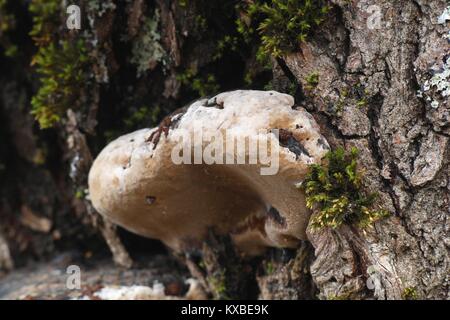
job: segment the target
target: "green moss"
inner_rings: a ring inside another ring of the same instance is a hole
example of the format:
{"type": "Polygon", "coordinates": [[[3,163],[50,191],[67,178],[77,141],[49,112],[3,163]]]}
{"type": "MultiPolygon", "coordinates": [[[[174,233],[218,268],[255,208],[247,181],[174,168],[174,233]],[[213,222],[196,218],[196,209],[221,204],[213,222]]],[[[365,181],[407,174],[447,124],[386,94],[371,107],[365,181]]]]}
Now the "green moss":
{"type": "Polygon", "coordinates": [[[348,90],[345,88],[340,92],[339,99],[335,105],[335,109],[334,112],[338,115],[342,112],[349,94],[348,90]]]}
{"type": "Polygon", "coordinates": [[[286,91],[289,95],[294,96],[295,96],[298,88],[298,85],[295,83],[291,82],[288,87],[286,91]]]}
{"type": "Polygon", "coordinates": [[[89,60],[85,43],[81,38],[77,40],[60,40],[54,30],[60,26],[61,2],[57,0],[33,0],[28,7],[33,16],[33,25],[30,34],[38,49],[31,62],[39,76],[40,85],[37,92],[31,99],[32,113],[42,129],[49,128],[59,122],[67,109],[76,107],[83,89],[87,82],[86,68],[89,60]]]}
{"type": "Polygon", "coordinates": [[[14,14],[10,13],[9,4],[7,0],[0,0],[0,48],[3,48],[4,54],[7,57],[14,57],[18,54],[18,49],[17,45],[13,44],[10,34],[16,27],[16,20],[14,14]]]}
{"type": "Polygon", "coordinates": [[[363,108],[369,105],[370,93],[364,86],[360,84],[355,84],[350,90],[347,88],[343,88],[340,93],[339,98],[337,102],[334,107],[333,113],[335,113],[335,116],[341,116],[341,112],[343,111],[345,105],[356,105],[357,108],[363,108]]]}
{"type": "Polygon", "coordinates": [[[44,43],[48,43],[52,40],[53,28],[60,23],[59,15],[61,7],[61,1],[57,0],[33,0],[29,6],[29,10],[33,15],[33,26],[29,36],[32,36],[36,43],[40,44],[44,43]]]}
{"type": "Polygon", "coordinates": [[[130,130],[140,127],[144,125],[148,126],[157,124],[158,120],[161,110],[158,106],[151,108],[144,106],[132,112],[130,116],[127,117],[124,121],[126,127],[130,130]]]}
{"type": "Polygon", "coordinates": [[[39,148],[38,148],[33,156],[32,160],[34,164],[39,165],[41,165],[45,164],[47,156],[47,150],[39,148]]]}
{"type": "Polygon", "coordinates": [[[80,189],[79,189],[77,190],[76,190],[75,194],[75,198],[78,199],[84,199],[86,195],[84,190],[80,189]]]}
{"type": "Polygon", "coordinates": [[[274,85],[272,81],[269,82],[265,85],[263,89],[266,91],[270,91],[275,90],[275,89],[274,85]]]}
{"type": "Polygon", "coordinates": [[[9,12],[8,7],[8,1],[6,0],[0,0],[0,36],[1,36],[5,33],[15,28],[15,19],[14,15],[9,12]]]}
{"type": "Polygon", "coordinates": [[[405,300],[416,300],[418,299],[418,295],[416,289],[413,287],[407,287],[403,290],[402,297],[405,300]]]}
{"type": "Polygon", "coordinates": [[[342,293],[344,294],[336,295],[331,295],[327,297],[327,300],[350,300],[351,296],[351,293],[342,293]]]}
{"type": "Polygon", "coordinates": [[[265,264],[265,270],[267,275],[269,275],[273,274],[275,270],[275,266],[274,266],[273,262],[269,261],[265,264]]]}
{"type": "Polygon", "coordinates": [[[208,26],[207,19],[201,15],[199,14],[200,15],[196,15],[195,19],[195,23],[196,29],[200,31],[200,32],[204,32],[207,30],[208,26]]]}
{"type": "Polygon", "coordinates": [[[319,83],[319,74],[316,72],[314,72],[310,74],[305,78],[306,84],[305,89],[310,90],[310,91],[315,89],[315,88],[319,83]]]}
{"type": "Polygon", "coordinates": [[[160,42],[161,40],[161,36],[158,29],[160,18],[159,11],[155,10],[153,17],[147,17],[141,31],[137,38],[133,43],[131,63],[136,64],[138,76],[142,75],[158,63],[162,63],[166,65],[167,55],[160,42]]]}
{"type": "Polygon", "coordinates": [[[225,272],[222,272],[218,273],[213,276],[209,276],[207,280],[213,292],[214,298],[218,300],[229,300],[230,298],[227,292],[226,281],[225,276],[225,272]]]}
{"type": "Polygon", "coordinates": [[[369,226],[374,222],[389,215],[387,211],[380,208],[373,209],[377,194],[373,193],[369,194],[364,193],[361,188],[362,182],[362,174],[358,171],[357,166],[358,150],[353,147],[350,153],[346,153],[342,147],[330,152],[326,155],[324,164],[318,164],[312,165],[303,185],[306,195],[307,207],[317,211],[315,215],[311,218],[311,225],[313,229],[319,229],[327,227],[333,228],[337,228],[343,224],[354,224],[362,228],[369,226]]]}
{"type": "Polygon", "coordinates": [[[185,86],[189,89],[197,93],[200,97],[204,97],[219,91],[220,87],[217,82],[215,76],[212,74],[207,74],[203,76],[198,75],[194,69],[187,69],[186,71],[177,75],[177,79],[181,82],[181,84],[185,86]]]}
{"type": "Polygon", "coordinates": [[[32,107],[32,113],[42,129],[49,128],[59,121],[67,109],[74,106],[86,81],[84,69],[88,60],[87,51],[83,40],[80,39],[74,42],[63,41],[59,44],[51,43],[45,46],[41,46],[33,59],[32,64],[36,66],[37,73],[40,75],[40,86],[37,93],[33,97],[31,101],[32,107]]]}
{"type": "Polygon", "coordinates": [[[368,102],[366,98],[362,98],[358,100],[357,103],[357,107],[361,108],[365,106],[367,106],[368,102]]]}
{"type": "Polygon", "coordinates": [[[250,2],[245,8],[243,16],[237,23],[238,30],[247,40],[256,34],[259,36],[262,50],[259,51],[259,60],[264,56],[280,57],[285,54],[299,49],[299,44],[306,41],[308,36],[312,30],[321,24],[329,11],[329,7],[326,1],[319,0],[315,1],[311,0],[278,0],[268,1],[259,0],[250,2]]]}
{"type": "Polygon", "coordinates": [[[103,133],[103,137],[104,137],[107,143],[108,143],[114,140],[123,134],[124,133],[118,130],[105,130],[103,133]]]}
{"type": "Polygon", "coordinates": [[[370,93],[367,89],[365,89],[363,85],[359,84],[357,87],[357,91],[358,99],[356,105],[358,108],[362,108],[368,105],[369,101],[368,102],[368,97],[370,93]]]}
{"type": "Polygon", "coordinates": [[[8,46],[5,51],[5,56],[10,58],[13,57],[17,56],[18,52],[18,47],[15,45],[12,44],[8,46]]]}
{"type": "Polygon", "coordinates": [[[221,59],[226,51],[238,51],[240,47],[240,41],[238,37],[230,35],[227,35],[217,42],[216,51],[213,58],[214,60],[218,60],[221,59]]]}
{"type": "Polygon", "coordinates": [[[251,72],[246,72],[244,76],[244,81],[246,85],[250,86],[253,82],[253,76],[251,72]]]}

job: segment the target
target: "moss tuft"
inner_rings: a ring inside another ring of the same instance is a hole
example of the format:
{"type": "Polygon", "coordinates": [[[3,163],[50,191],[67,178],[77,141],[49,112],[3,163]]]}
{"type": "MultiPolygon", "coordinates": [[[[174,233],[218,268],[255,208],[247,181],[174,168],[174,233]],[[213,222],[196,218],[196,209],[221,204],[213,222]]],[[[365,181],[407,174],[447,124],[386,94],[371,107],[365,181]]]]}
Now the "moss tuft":
{"type": "Polygon", "coordinates": [[[273,274],[275,271],[275,267],[273,262],[272,261],[268,261],[267,263],[266,261],[265,268],[266,274],[269,275],[273,274]]]}
{"type": "Polygon", "coordinates": [[[18,54],[18,49],[17,45],[13,44],[11,39],[10,32],[16,28],[16,19],[14,15],[10,12],[9,8],[9,4],[7,0],[0,0],[0,49],[3,48],[3,52],[6,57],[14,57],[18,54]]]}
{"type": "Polygon", "coordinates": [[[78,189],[75,191],[75,195],[74,195],[76,199],[80,199],[80,200],[85,198],[86,196],[86,192],[82,189],[78,189]]]}
{"type": "Polygon", "coordinates": [[[228,294],[228,292],[226,284],[225,272],[223,271],[221,272],[217,272],[213,275],[208,277],[208,282],[213,292],[214,298],[218,300],[229,300],[230,298],[228,294]]]}
{"type": "Polygon", "coordinates": [[[350,300],[351,298],[351,294],[349,293],[341,293],[343,294],[335,295],[331,295],[326,298],[326,300],[350,300]]]}
{"type": "Polygon", "coordinates": [[[40,47],[32,62],[36,67],[37,72],[40,76],[40,86],[37,93],[31,100],[32,108],[32,113],[42,129],[49,128],[55,125],[61,118],[67,108],[71,107],[79,97],[81,88],[85,85],[85,74],[83,70],[88,60],[87,51],[85,47],[84,41],[81,39],[73,43],[69,41],[63,41],[59,44],[51,43],[49,45],[40,47]]]}
{"type": "Polygon", "coordinates": [[[60,121],[62,116],[69,107],[74,107],[79,99],[83,89],[87,82],[87,76],[86,69],[89,60],[85,43],[82,39],[76,40],[60,40],[53,31],[60,26],[61,2],[57,0],[34,0],[29,4],[29,9],[33,16],[33,25],[30,35],[39,49],[32,59],[31,63],[40,77],[40,85],[37,92],[32,98],[31,102],[32,106],[32,113],[42,129],[50,128],[60,121]]]}
{"type": "Polygon", "coordinates": [[[376,193],[368,194],[364,193],[361,188],[362,175],[357,168],[358,149],[354,148],[347,154],[343,148],[338,148],[337,150],[329,152],[325,158],[325,163],[321,165],[317,164],[310,166],[310,170],[303,185],[306,193],[307,208],[314,209],[318,212],[311,219],[311,225],[313,229],[321,229],[326,227],[337,228],[343,224],[354,224],[362,228],[369,226],[378,220],[389,215],[387,211],[380,208],[373,209],[374,203],[377,197],[376,193]]]}
{"type": "Polygon", "coordinates": [[[8,8],[8,1],[6,0],[0,0],[0,18],[1,16],[0,25],[0,35],[7,31],[8,31],[14,28],[15,24],[15,20],[14,15],[10,14],[8,8]]]}
{"type": "Polygon", "coordinates": [[[316,72],[314,72],[310,74],[304,79],[306,80],[306,84],[305,89],[310,90],[314,90],[319,83],[319,74],[316,72]]]}
{"type": "Polygon", "coordinates": [[[416,300],[418,299],[418,295],[416,289],[413,287],[407,287],[403,290],[402,297],[405,300],[416,300]]]}
{"type": "Polygon", "coordinates": [[[130,114],[125,118],[124,123],[128,131],[135,130],[143,126],[156,125],[160,116],[161,110],[159,106],[151,107],[143,106],[137,109],[135,108],[130,108],[130,114]]]}
{"type": "Polygon", "coordinates": [[[177,75],[177,80],[181,82],[182,85],[195,92],[201,97],[204,97],[216,93],[220,90],[220,86],[218,84],[214,75],[212,74],[208,74],[204,76],[199,76],[195,70],[191,69],[187,69],[186,71],[177,75]]]}
{"type": "Polygon", "coordinates": [[[33,26],[30,35],[37,44],[47,44],[52,41],[52,36],[54,28],[59,26],[60,20],[59,14],[61,10],[61,1],[55,0],[32,0],[29,6],[29,10],[33,15],[33,26]]]}
{"type": "Polygon", "coordinates": [[[298,50],[300,43],[306,41],[311,31],[323,22],[330,8],[327,4],[327,1],[319,0],[315,1],[311,0],[277,0],[269,1],[258,0],[254,1],[250,1],[246,7],[241,18],[237,24],[238,30],[247,40],[256,34],[260,37],[261,46],[258,54],[261,61],[265,56],[279,57],[293,51],[298,50]]]}
{"type": "Polygon", "coordinates": [[[179,6],[183,8],[187,7],[188,3],[188,0],[179,0],[178,2],[179,6]]]}

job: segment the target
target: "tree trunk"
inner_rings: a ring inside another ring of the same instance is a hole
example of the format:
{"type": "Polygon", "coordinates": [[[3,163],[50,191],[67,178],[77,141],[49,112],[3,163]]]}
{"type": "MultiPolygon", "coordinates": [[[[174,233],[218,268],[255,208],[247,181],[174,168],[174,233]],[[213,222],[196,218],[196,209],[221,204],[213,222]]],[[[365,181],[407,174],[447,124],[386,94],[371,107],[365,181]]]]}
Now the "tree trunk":
{"type": "Polygon", "coordinates": [[[311,267],[311,273],[322,297],[349,296],[359,298],[397,299],[411,297],[448,299],[448,273],[449,267],[448,244],[448,217],[450,212],[449,147],[450,119],[448,97],[435,87],[427,89],[425,84],[431,77],[447,71],[447,78],[442,79],[448,91],[448,56],[450,51],[447,26],[438,22],[446,7],[445,1],[376,1],[374,6],[369,7],[361,1],[335,1],[334,17],[327,24],[328,30],[302,46],[300,53],[285,58],[286,66],[295,78],[305,86],[305,76],[314,71],[318,73],[320,80],[313,92],[307,94],[303,104],[315,115],[332,146],[357,147],[361,152],[360,165],[365,173],[367,190],[379,192],[379,202],[393,213],[393,217],[376,224],[374,228],[366,232],[346,227],[336,231],[325,231],[319,234],[309,232],[309,239],[314,247],[316,258],[311,267]],[[329,105],[337,105],[342,100],[342,109],[337,112],[329,105]],[[352,92],[346,97],[342,97],[345,91],[352,92]],[[380,21],[373,20],[379,12],[380,21]]]}
{"type": "Polygon", "coordinates": [[[272,58],[271,72],[256,60],[257,45],[253,41],[237,44],[223,39],[238,37],[235,21],[242,12],[234,6],[235,1],[143,1],[81,0],[73,2],[82,8],[82,30],[66,30],[66,10],[62,6],[48,24],[53,43],[83,39],[88,56],[88,67],[83,70],[84,82],[70,89],[78,95],[60,111],[60,120],[51,129],[40,130],[30,114],[30,101],[42,85],[38,79],[43,76],[30,63],[43,45],[28,35],[35,22],[27,1],[8,1],[6,7],[0,7],[0,19],[11,21],[9,30],[0,32],[0,123],[0,196],[0,269],[23,265],[30,257],[44,259],[57,251],[82,245],[104,250],[103,237],[119,265],[130,267],[132,261],[122,242],[114,227],[95,212],[85,194],[88,172],[93,158],[110,139],[139,128],[155,126],[166,114],[201,96],[238,88],[264,89],[270,87],[282,92],[295,92],[296,103],[304,107],[314,116],[331,147],[356,147],[360,150],[359,167],[364,173],[364,190],[378,193],[377,203],[390,212],[391,216],[364,230],[348,225],[336,229],[308,230],[308,239],[294,252],[272,249],[262,258],[240,261],[225,238],[211,236],[201,254],[206,265],[199,271],[197,262],[185,260],[216,298],[228,297],[216,277],[221,276],[232,297],[288,299],[449,299],[449,285],[450,143],[449,71],[450,67],[449,3],[444,0],[372,0],[330,0],[331,9],[324,22],[294,51],[272,58]],[[246,273],[238,275],[225,266],[231,262],[245,267],[246,273]],[[12,58],[5,54],[14,44],[20,51],[12,58]],[[313,73],[319,80],[312,87],[310,78],[313,73]]]}

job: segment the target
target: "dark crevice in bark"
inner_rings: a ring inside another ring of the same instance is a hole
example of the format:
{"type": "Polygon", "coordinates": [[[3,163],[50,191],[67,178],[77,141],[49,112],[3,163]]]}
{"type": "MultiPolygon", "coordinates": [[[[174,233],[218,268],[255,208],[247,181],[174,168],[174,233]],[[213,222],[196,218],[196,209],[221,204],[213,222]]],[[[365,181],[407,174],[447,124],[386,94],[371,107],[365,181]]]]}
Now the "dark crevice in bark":
{"type": "Polygon", "coordinates": [[[412,3],[416,8],[418,12],[420,17],[424,16],[423,15],[422,7],[421,6],[416,0],[412,0],[412,3]]]}
{"type": "MultiPolygon", "coordinates": [[[[380,172],[382,171],[385,164],[382,151],[379,144],[380,140],[378,131],[379,129],[379,114],[384,101],[383,97],[379,94],[374,97],[367,114],[371,124],[371,127],[368,141],[369,143],[369,148],[380,172]]],[[[394,191],[392,186],[389,181],[384,178],[380,175],[383,184],[391,199],[395,209],[395,214],[398,216],[400,213],[400,208],[399,201],[394,191]]]]}
{"type": "MultiPolygon", "coordinates": [[[[349,227],[350,232],[345,234],[345,237],[352,251],[353,256],[355,260],[354,269],[354,277],[358,277],[358,276],[362,277],[363,281],[366,282],[367,280],[367,271],[369,266],[368,262],[369,260],[366,254],[366,250],[361,250],[361,243],[365,243],[360,238],[360,232],[354,225],[349,227]]],[[[360,294],[367,295],[372,295],[365,287],[360,294]]]]}
{"type": "Polygon", "coordinates": [[[342,62],[339,62],[336,57],[332,56],[330,58],[334,59],[337,66],[337,70],[341,76],[346,74],[345,68],[347,64],[348,58],[350,54],[351,46],[351,41],[350,37],[351,33],[349,29],[346,27],[342,8],[338,6],[335,6],[336,15],[337,23],[344,28],[345,32],[345,38],[342,45],[343,49],[343,58],[344,58],[342,62]]]}
{"type": "Polygon", "coordinates": [[[387,82],[387,86],[390,87],[392,86],[391,80],[392,78],[392,76],[387,59],[384,59],[385,66],[384,70],[385,76],[385,78],[387,82]]]}
{"type": "Polygon", "coordinates": [[[283,59],[279,58],[276,59],[278,65],[279,65],[284,74],[289,80],[291,83],[295,84],[296,88],[296,90],[294,96],[295,102],[298,103],[305,100],[305,97],[303,88],[301,83],[300,83],[292,72],[287,65],[283,59]]]}

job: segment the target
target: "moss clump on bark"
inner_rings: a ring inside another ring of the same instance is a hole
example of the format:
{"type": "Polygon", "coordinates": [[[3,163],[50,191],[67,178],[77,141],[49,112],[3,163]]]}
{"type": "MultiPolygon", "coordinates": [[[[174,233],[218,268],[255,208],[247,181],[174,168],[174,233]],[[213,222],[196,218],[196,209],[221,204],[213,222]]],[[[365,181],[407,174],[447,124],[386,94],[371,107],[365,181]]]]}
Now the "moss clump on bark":
{"type": "Polygon", "coordinates": [[[31,64],[36,67],[36,70],[40,77],[40,85],[38,90],[31,100],[32,108],[31,112],[39,123],[42,129],[53,127],[56,123],[60,121],[62,116],[68,107],[72,106],[80,96],[81,92],[87,81],[87,76],[85,70],[88,59],[87,49],[85,43],[81,38],[77,40],[59,39],[55,34],[54,29],[58,28],[60,24],[61,2],[54,0],[49,1],[35,0],[29,4],[29,10],[33,15],[33,25],[30,35],[38,49],[32,60],[31,64]]]}
{"type": "Polygon", "coordinates": [[[405,300],[416,300],[418,299],[418,295],[416,289],[413,287],[407,287],[403,290],[402,297],[405,300]]]}
{"type": "Polygon", "coordinates": [[[306,84],[305,89],[310,90],[310,91],[315,89],[319,83],[319,75],[317,72],[313,72],[306,77],[306,84]]]}
{"type": "Polygon", "coordinates": [[[319,165],[317,164],[310,166],[310,171],[303,185],[306,193],[307,208],[316,210],[316,214],[311,219],[311,225],[313,229],[321,229],[326,227],[333,228],[337,228],[343,224],[354,224],[363,228],[368,226],[380,219],[389,215],[389,213],[381,208],[374,209],[374,203],[377,197],[377,193],[366,194],[362,189],[362,174],[357,168],[358,149],[354,148],[347,154],[343,148],[338,148],[337,150],[329,152],[326,156],[324,164],[319,165]]]}
{"type": "Polygon", "coordinates": [[[136,130],[140,128],[145,124],[149,125],[157,125],[159,117],[161,112],[161,108],[157,105],[155,106],[142,106],[138,108],[130,107],[124,120],[124,127],[129,131],[136,130]]]}
{"type": "Polygon", "coordinates": [[[52,41],[54,30],[58,28],[58,25],[60,21],[59,15],[61,8],[61,2],[57,0],[33,0],[29,6],[29,10],[32,15],[33,13],[33,24],[31,32],[30,30],[30,35],[37,44],[47,44],[52,41]]]}
{"type": "Polygon", "coordinates": [[[327,4],[327,1],[297,0],[276,0],[270,1],[256,0],[250,2],[245,8],[241,17],[238,21],[238,30],[246,39],[258,34],[261,44],[258,54],[261,61],[267,56],[280,57],[285,54],[299,49],[299,43],[306,41],[308,36],[314,28],[319,26],[324,20],[330,8],[327,4]]]}
{"type": "Polygon", "coordinates": [[[210,286],[213,292],[212,292],[215,299],[220,300],[229,300],[230,298],[227,292],[225,272],[220,272],[219,273],[214,275],[215,276],[209,276],[207,279],[210,286]]]}
{"type": "Polygon", "coordinates": [[[85,46],[84,41],[80,39],[73,43],[69,41],[65,40],[58,44],[51,43],[47,46],[40,47],[37,53],[33,59],[33,64],[37,66],[37,71],[40,76],[40,86],[37,93],[31,100],[32,108],[32,112],[42,129],[53,127],[55,123],[59,122],[66,109],[71,106],[79,96],[82,89],[85,83],[85,73],[83,70],[88,60],[87,52],[85,46]]]}
{"type": "Polygon", "coordinates": [[[14,15],[10,11],[8,7],[8,0],[0,0],[0,49],[3,49],[3,52],[6,57],[15,57],[18,52],[18,47],[13,43],[9,33],[15,29],[16,25],[16,19],[14,15]]]}
{"type": "Polygon", "coordinates": [[[328,298],[327,296],[327,300],[350,300],[350,298],[351,294],[349,293],[342,293],[344,294],[336,295],[330,295],[328,298]]]}
{"type": "Polygon", "coordinates": [[[7,7],[7,0],[0,0],[0,18],[1,16],[0,25],[0,35],[4,32],[14,28],[15,23],[15,19],[14,17],[9,11],[7,7]]]}
{"type": "Polygon", "coordinates": [[[189,89],[197,93],[200,97],[204,97],[218,92],[220,90],[220,86],[217,82],[216,77],[212,74],[208,74],[201,76],[193,69],[188,69],[183,72],[177,75],[177,79],[181,84],[185,86],[189,89]]]}

